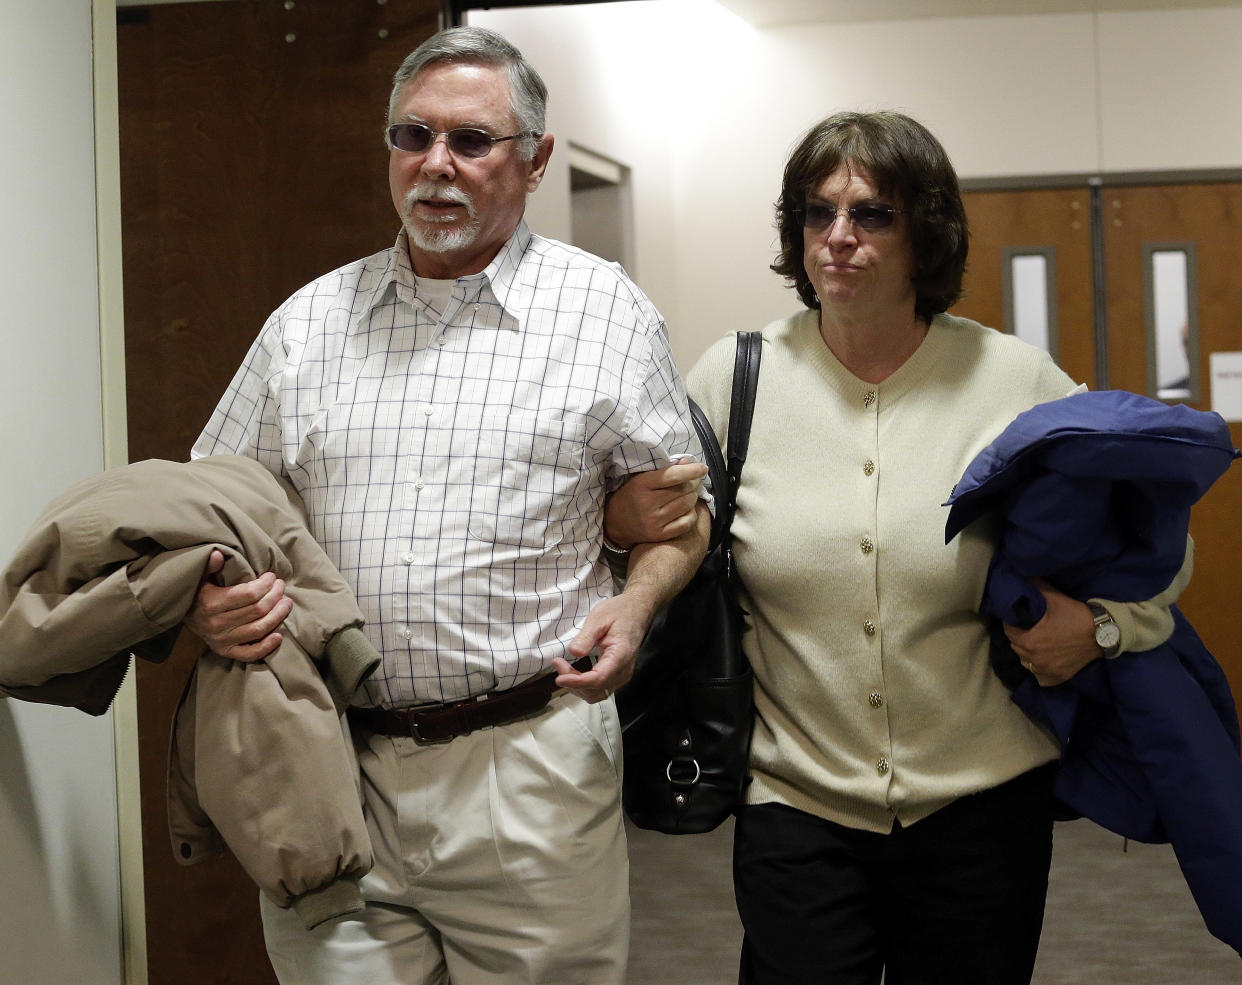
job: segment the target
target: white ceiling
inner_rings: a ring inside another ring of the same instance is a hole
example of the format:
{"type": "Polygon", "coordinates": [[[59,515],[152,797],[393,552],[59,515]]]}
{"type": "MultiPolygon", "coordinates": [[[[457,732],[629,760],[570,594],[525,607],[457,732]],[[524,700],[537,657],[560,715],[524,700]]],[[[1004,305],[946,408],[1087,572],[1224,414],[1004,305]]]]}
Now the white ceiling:
{"type": "Polygon", "coordinates": [[[763,27],[815,22],[852,22],[971,16],[1159,10],[1242,6],[1242,0],[716,0],[723,6],[754,25],[763,27]]]}
{"type": "MultiPolygon", "coordinates": [[[[1242,0],[716,0],[719,4],[753,25],[764,27],[823,22],[835,23],[973,16],[1159,10],[1222,7],[1242,7],[1242,0]]],[[[195,0],[116,0],[117,7],[140,6],[189,2],[195,0]]],[[[487,7],[487,0],[479,0],[478,7],[487,7]]]]}
{"type": "MultiPolygon", "coordinates": [[[[859,22],[924,18],[1106,11],[1181,9],[1242,6],[1242,0],[716,0],[719,4],[756,26],[773,26],[812,22],[859,22]]],[[[193,2],[193,0],[115,0],[118,7],[155,5],[163,3],[193,2]]],[[[479,0],[479,7],[486,7],[486,0],[479,0]]]]}

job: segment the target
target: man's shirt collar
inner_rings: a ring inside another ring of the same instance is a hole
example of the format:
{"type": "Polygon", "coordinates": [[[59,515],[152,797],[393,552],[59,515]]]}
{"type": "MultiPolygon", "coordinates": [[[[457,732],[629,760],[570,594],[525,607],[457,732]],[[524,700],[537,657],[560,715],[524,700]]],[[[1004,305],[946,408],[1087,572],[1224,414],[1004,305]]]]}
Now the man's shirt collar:
{"type": "MultiPolygon", "coordinates": [[[[518,273],[521,262],[534,237],[525,221],[521,220],[513,233],[486,268],[480,273],[458,278],[458,282],[480,280],[479,290],[488,290],[511,318],[515,327],[520,323],[522,309],[521,298],[523,289],[518,273]]],[[[372,297],[369,308],[379,306],[391,288],[395,293],[397,298],[411,304],[416,303],[417,295],[416,278],[410,259],[408,233],[403,226],[389,255],[387,267],[381,276],[380,287],[372,297]]]]}
{"type": "Polygon", "coordinates": [[[496,300],[513,319],[520,320],[523,306],[521,302],[522,285],[518,275],[519,267],[532,241],[533,236],[524,220],[520,220],[514,232],[483,273],[496,300]]]}

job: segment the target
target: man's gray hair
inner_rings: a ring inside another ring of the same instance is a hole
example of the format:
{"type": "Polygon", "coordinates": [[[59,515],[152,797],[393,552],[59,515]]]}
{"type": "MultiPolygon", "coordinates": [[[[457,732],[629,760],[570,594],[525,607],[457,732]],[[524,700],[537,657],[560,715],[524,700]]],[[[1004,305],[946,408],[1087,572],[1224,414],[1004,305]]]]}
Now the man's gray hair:
{"type": "Polygon", "coordinates": [[[547,88],[538,73],[517,48],[497,32],[481,27],[461,26],[444,30],[434,35],[407,56],[394,76],[388,111],[388,121],[392,124],[402,89],[422,70],[434,64],[459,63],[503,66],[508,68],[511,110],[524,136],[518,141],[519,153],[525,161],[533,159],[538,139],[545,131],[547,88]]]}

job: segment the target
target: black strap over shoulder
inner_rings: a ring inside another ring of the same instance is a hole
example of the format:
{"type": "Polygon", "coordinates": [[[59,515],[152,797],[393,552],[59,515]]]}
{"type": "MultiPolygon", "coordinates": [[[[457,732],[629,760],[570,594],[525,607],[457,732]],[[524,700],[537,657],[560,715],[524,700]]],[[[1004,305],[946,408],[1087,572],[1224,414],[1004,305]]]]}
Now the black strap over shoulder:
{"type": "MultiPolygon", "coordinates": [[[[688,405],[703,453],[704,462],[708,467],[708,481],[713,491],[725,489],[729,481],[728,473],[723,455],[711,425],[703,411],[691,398],[688,405]]],[[[712,521],[708,551],[714,550],[726,534],[731,517],[723,498],[718,496],[716,508],[712,521]]]]}
{"type": "Polygon", "coordinates": [[[735,507],[742,469],[746,459],[756,394],[761,355],[762,336],[760,332],[738,333],[735,360],[729,428],[727,438],[727,465],[730,483],[729,509],[730,515],[735,507]]]}
{"type": "Polygon", "coordinates": [[[760,332],[738,332],[728,432],[726,438],[727,462],[710,424],[700,408],[691,399],[690,408],[709,471],[708,476],[717,499],[715,516],[712,525],[709,551],[714,549],[727,535],[733,518],[742,470],[747,454],[760,365],[762,336],[760,332]]]}

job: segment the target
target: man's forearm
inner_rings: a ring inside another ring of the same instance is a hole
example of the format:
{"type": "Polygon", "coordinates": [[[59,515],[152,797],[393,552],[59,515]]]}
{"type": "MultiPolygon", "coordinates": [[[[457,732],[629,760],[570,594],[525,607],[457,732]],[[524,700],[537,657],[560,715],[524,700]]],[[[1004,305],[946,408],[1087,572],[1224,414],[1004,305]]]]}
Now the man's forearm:
{"type": "Polygon", "coordinates": [[[696,507],[695,525],[684,534],[666,541],[637,544],[630,555],[626,582],[621,594],[600,600],[588,614],[581,629],[569,646],[570,655],[583,656],[595,649],[599,655],[594,667],[587,671],[578,671],[564,658],[556,658],[557,685],[576,691],[589,701],[603,700],[632,678],[637,652],[657,611],[669,602],[692,577],[704,556],[710,533],[710,517],[706,507],[701,504],[696,507]]]}
{"type": "Polygon", "coordinates": [[[630,554],[624,589],[624,594],[636,593],[647,601],[652,615],[664,606],[689,582],[703,559],[709,542],[711,517],[706,505],[701,501],[696,505],[695,525],[684,534],[671,540],[636,544],[630,554]]]}

